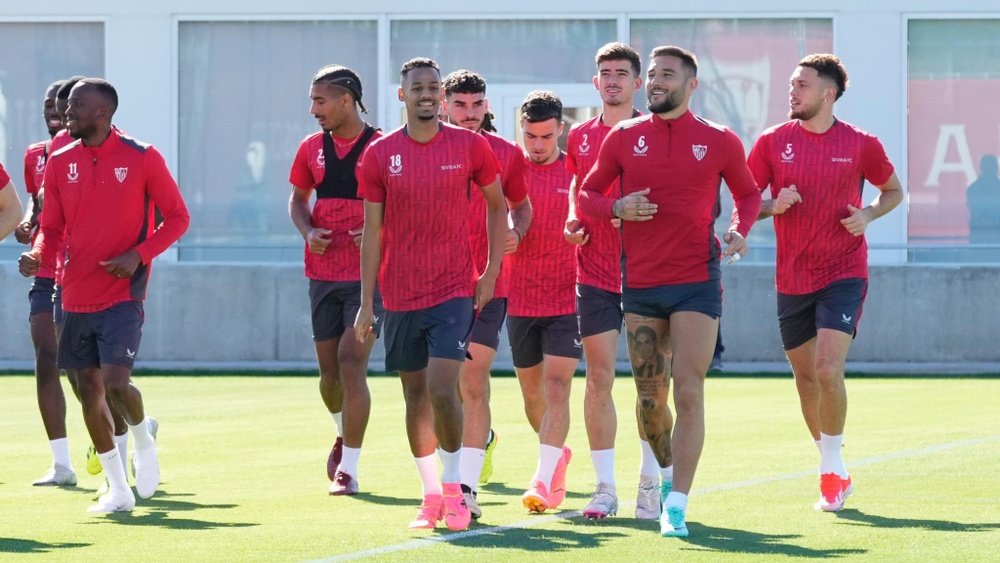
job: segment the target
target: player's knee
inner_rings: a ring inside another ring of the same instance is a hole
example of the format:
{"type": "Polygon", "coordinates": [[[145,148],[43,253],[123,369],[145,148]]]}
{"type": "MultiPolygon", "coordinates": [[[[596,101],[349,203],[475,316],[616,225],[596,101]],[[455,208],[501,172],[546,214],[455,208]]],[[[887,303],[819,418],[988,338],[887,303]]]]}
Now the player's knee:
{"type": "Polygon", "coordinates": [[[816,381],[820,386],[825,387],[837,386],[841,385],[844,377],[843,370],[839,364],[831,362],[820,362],[816,364],[815,377],[816,381]]]}
{"type": "Polygon", "coordinates": [[[704,411],[704,405],[703,394],[700,389],[693,386],[686,387],[685,386],[675,387],[674,399],[675,406],[678,416],[691,415],[698,415],[704,411]]]}

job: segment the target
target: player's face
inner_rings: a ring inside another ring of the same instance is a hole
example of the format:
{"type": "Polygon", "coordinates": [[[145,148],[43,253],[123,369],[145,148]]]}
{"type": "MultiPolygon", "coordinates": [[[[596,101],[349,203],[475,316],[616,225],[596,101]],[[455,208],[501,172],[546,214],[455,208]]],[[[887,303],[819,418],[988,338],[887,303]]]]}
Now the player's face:
{"type": "Polygon", "coordinates": [[[594,85],[599,92],[603,103],[609,106],[614,106],[626,104],[631,105],[635,91],[640,88],[642,84],[641,80],[633,71],[631,63],[626,60],[609,60],[601,62],[598,66],[598,74],[594,79],[594,85]]]}
{"type": "Polygon", "coordinates": [[[650,112],[659,114],[667,113],[685,105],[697,84],[697,78],[688,75],[688,71],[683,68],[682,60],[676,56],[666,55],[652,58],[647,75],[646,89],[647,93],[647,107],[650,112]]]}
{"type": "Polygon", "coordinates": [[[825,101],[830,98],[832,88],[828,81],[824,80],[814,68],[798,66],[790,79],[789,100],[789,119],[808,120],[816,116],[820,111],[825,101]]]}
{"type": "Polygon", "coordinates": [[[488,110],[488,102],[484,93],[454,93],[445,97],[444,108],[445,114],[449,123],[476,132],[481,128],[485,115],[488,110]]]}
{"type": "Polygon", "coordinates": [[[106,104],[93,86],[86,84],[79,84],[70,91],[66,113],[66,125],[70,135],[75,139],[85,139],[93,136],[97,133],[99,124],[103,121],[106,111],[106,104]]]}
{"type": "Polygon", "coordinates": [[[438,111],[441,105],[442,91],[439,72],[435,68],[425,67],[419,67],[409,71],[398,91],[399,100],[405,104],[408,120],[432,121],[438,119],[438,111]]]}
{"type": "Polygon", "coordinates": [[[56,110],[62,126],[64,129],[66,125],[66,118],[65,114],[68,107],[68,99],[56,99],[56,110]]]}
{"type": "Polygon", "coordinates": [[[522,119],[521,123],[523,144],[531,161],[537,164],[547,164],[555,161],[559,155],[558,141],[563,131],[563,124],[554,118],[544,121],[532,123],[522,119]]]}
{"type": "Polygon", "coordinates": [[[53,136],[63,128],[63,123],[56,106],[56,97],[58,88],[53,87],[48,90],[43,104],[43,114],[49,135],[53,136]]]}
{"type": "Polygon", "coordinates": [[[350,108],[353,104],[353,99],[349,92],[342,88],[338,88],[326,83],[311,84],[309,95],[311,100],[310,112],[316,119],[319,126],[326,132],[334,131],[342,126],[349,115],[350,108]]]}

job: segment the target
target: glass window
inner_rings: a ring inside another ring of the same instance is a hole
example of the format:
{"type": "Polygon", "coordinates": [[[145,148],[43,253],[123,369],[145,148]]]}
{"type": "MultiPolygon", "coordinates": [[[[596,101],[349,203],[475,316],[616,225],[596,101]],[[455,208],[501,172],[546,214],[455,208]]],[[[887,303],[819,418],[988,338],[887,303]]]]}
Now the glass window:
{"type": "Polygon", "coordinates": [[[987,20],[910,20],[908,27],[908,163],[909,209],[908,237],[913,261],[1000,261],[1000,180],[997,175],[997,156],[1000,151],[1000,51],[1000,19],[987,20]]]}
{"type": "Polygon", "coordinates": [[[593,53],[605,43],[616,40],[616,21],[610,20],[517,20],[393,21],[391,27],[391,77],[398,82],[398,70],[404,62],[415,57],[430,57],[438,62],[444,75],[459,68],[471,69],[483,75],[490,84],[512,83],[543,84],[589,82],[594,74],[593,53]]]}
{"type": "Polygon", "coordinates": [[[287,21],[283,22],[181,22],[179,30],[179,181],[191,211],[192,224],[180,250],[181,260],[301,260],[302,241],[287,215],[289,169],[300,141],[318,128],[309,111],[308,91],[312,74],[326,64],[342,64],[357,71],[363,82],[365,104],[370,113],[364,119],[377,124],[377,26],[375,21],[287,21]]]}
{"type": "MultiPolygon", "coordinates": [[[[0,159],[19,191],[23,202],[25,198],[22,171],[24,150],[30,144],[48,138],[42,112],[46,86],[57,80],[75,75],[104,76],[104,23],[47,23],[0,23],[0,159]]],[[[25,249],[11,237],[0,244],[0,260],[12,259],[25,249]]]]}
{"type": "MultiPolygon", "coordinates": [[[[675,45],[693,50],[699,61],[699,85],[693,96],[691,106],[695,113],[729,127],[741,137],[747,152],[762,131],[770,126],[787,120],[788,104],[788,81],[799,60],[809,53],[833,51],[832,21],[828,19],[686,19],[652,20],[631,20],[631,43],[643,58],[644,66],[654,46],[675,45]]],[[[773,224],[768,220],[753,226],[750,259],[773,261],[773,224]]],[[[733,203],[728,191],[723,187],[722,213],[716,227],[721,231],[726,230],[733,203]]],[[[645,91],[635,103],[641,108],[645,107],[645,91]]]]}

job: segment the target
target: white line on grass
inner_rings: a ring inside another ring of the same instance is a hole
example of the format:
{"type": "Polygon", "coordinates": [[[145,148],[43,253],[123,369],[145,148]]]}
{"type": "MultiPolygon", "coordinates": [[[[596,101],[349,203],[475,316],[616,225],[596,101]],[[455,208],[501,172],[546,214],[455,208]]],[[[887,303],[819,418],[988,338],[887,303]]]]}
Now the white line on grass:
{"type": "MultiPolygon", "coordinates": [[[[453,534],[423,538],[397,544],[343,554],[315,561],[314,563],[330,563],[372,557],[390,553],[420,549],[444,542],[451,542],[473,537],[495,534],[510,530],[532,528],[555,521],[572,519],[582,516],[581,511],[567,511],[551,515],[527,518],[505,526],[497,526],[475,529],[453,534]]],[[[851,467],[859,467],[902,459],[916,457],[964,447],[980,445],[1000,440],[1000,435],[983,437],[933,445],[918,449],[895,452],[850,462],[851,467]]],[[[701,495],[746,488],[816,475],[816,469],[796,472],[693,489],[692,495],[701,495]]]]}

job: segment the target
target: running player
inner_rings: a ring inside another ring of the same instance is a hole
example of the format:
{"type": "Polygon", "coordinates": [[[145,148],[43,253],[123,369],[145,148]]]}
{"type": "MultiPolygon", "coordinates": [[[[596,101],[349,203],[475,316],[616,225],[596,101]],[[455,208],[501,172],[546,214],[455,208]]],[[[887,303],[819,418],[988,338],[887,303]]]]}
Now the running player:
{"type": "MultiPolygon", "coordinates": [[[[596,480],[596,489],[583,511],[584,516],[591,519],[605,518],[617,512],[618,502],[614,472],[614,454],[617,420],[612,394],[618,341],[623,319],[621,300],[620,234],[610,220],[590,220],[577,212],[578,187],[595,162],[605,136],[618,122],[641,115],[632,105],[633,95],[642,85],[640,57],[633,48],[623,43],[613,42],[600,47],[596,55],[597,76],[592,80],[603,101],[600,115],[573,127],[567,139],[567,168],[574,178],[570,188],[570,209],[565,232],[566,239],[578,245],[576,252],[577,311],[586,362],[586,385],[584,401],[584,415],[596,480]]],[[[658,463],[639,425],[641,452],[640,476],[635,511],[637,519],[657,519],[660,513],[658,463]]],[[[617,180],[611,191],[617,193],[617,180]]]]}
{"type": "Polygon", "coordinates": [[[372,328],[376,277],[383,295],[386,312],[386,370],[400,372],[406,406],[406,424],[410,447],[423,483],[423,503],[411,528],[433,528],[442,517],[450,530],[467,529],[471,516],[460,487],[460,463],[463,428],[463,410],[458,391],[459,374],[465,357],[475,309],[481,312],[493,295],[504,246],[507,211],[498,177],[499,169],[485,137],[438,121],[442,98],[441,79],[437,62],[419,57],[402,65],[398,97],[406,107],[407,124],[372,143],[363,157],[361,183],[365,211],[361,258],[362,300],[355,324],[356,338],[365,342],[372,328]],[[489,254],[482,275],[475,281],[468,221],[470,182],[478,185],[486,201],[489,254]],[[436,444],[443,467],[439,482],[434,449],[436,444]]]}
{"type": "MultiPolygon", "coordinates": [[[[493,298],[476,316],[469,339],[469,356],[463,364],[460,376],[460,388],[463,402],[464,422],[462,457],[462,490],[473,519],[477,519],[482,515],[477,496],[479,484],[488,482],[492,472],[492,457],[499,439],[491,427],[491,416],[489,404],[489,384],[490,370],[500,341],[500,332],[506,317],[510,267],[509,260],[504,259],[493,298]]],[[[515,144],[498,135],[492,125],[486,93],[486,81],[480,74],[463,69],[451,73],[442,80],[445,96],[443,111],[448,122],[481,134],[488,140],[501,169],[501,182],[510,215],[504,250],[506,256],[516,251],[521,239],[527,234],[532,212],[525,184],[523,151],[515,144]]],[[[488,249],[485,217],[486,207],[484,198],[476,191],[470,193],[472,207],[470,213],[470,243],[477,273],[485,270],[488,249]]]]}
{"type": "Polygon", "coordinates": [[[522,138],[527,154],[527,176],[528,192],[533,204],[534,221],[531,236],[526,237],[511,261],[510,315],[507,322],[514,366],[522,391],[525,411],[532,428],[539,436],[539,460],[529,488],[522,496],[523,505],[530,511],[539,513],[559,507],[566,495],[566,470],[573,453],[565,444],[570,422],[569,400],[572,377],[580,359],[582,345],[575,315],[574,288],[574,247],[563,238],[563,231],[569,203],[568,192],[572,177],[566,169],[565,156],[557,144],[564,128],[561,100],[551,91],[534,91],[527,96],[520,109],[522,138]]]}
{"type": "Polygon", "coordinates": [[[143,320],[142,302],[149,276],[150,262],[184,234],[189,224],[189,213],[160,153],[151,146],[125,136],[110,123],[119,102],[115,88],[104,79],[90,78],[82,80],[70,92],[66,124],[75,141],[51,155],[43,178],[46,192],[41,221],[42,235],[20,261],[22,274],[31,275],[65,243],[65,252],[73,259],[65,264],[62,279],[65,319],[59,350],[60,367],[76,369],[86,423],[111,489],[88,510],[97,514],[131,510],[135,503],[115,441],[106,395],[124,415],[135,439],[134,461],[137,493],[144,499],[153,495],[160,481],[155,442],[145,416],[141,394],[131,383],[131,371],[140,343],[143,320]],[[154,230],[154,206],[163,213],[163,222],[154,230]]]}
{"type": "MultiPolygon", "coordinates": [[[[44,476],[34,482],[34,486],[73,486],[78,482],[71,462],[65,421],[66,417],[66,403],[59,377],[60,373],[57,363],[57,345],[53,313],[53,296],[55,289],[55,262],[41,265],[29,292],[29,326],[36,357],[35,366],[37,401],[53,456],[53,465],[44,476]]],[[[28,147],[24,156],[24,176],[26,189],[32,204],[26,207],[24,218],[15,233],[18,241],[24,244],[33,244],[38,234],[38,222],[41,209],[39,196],[46,163],[51,152],[51,139],[63,129],[63,123],[56,105],[58,91],[65,81],[61,80],[51,84],[46,90],[43,106],[43,116],[49,136],[48,140],[36,142],[28,147]]]]}
{"type": "Polygon", "coordinates": [[[358,492],[358,462],[370,411],[371,398],[366,380],[369,354],[378,332],[382,315],[380,299],[376,301],[373,335],[361,344],[351,336],[342,338],[347,326],[352,327],[360,302],[360,254],[358,248],[363,220],[363,203],[358,197],[356,172],[361,155],[369,143],[380,136],[377,130],[362,119],[360,112],[367,112],[362,102],[362,84],[359,76],[351,69],[336,64],[320,68],[313,77],[309,93],[311,101],[310,113],[316,118],[321,130],[306,137],[300,144],[290,171],[291,194],[288,214],[305,241],[305,274],[309,281],[313,336],[320,373],[320,394],[335,423],[337,436],[327,461],[327,474],[332,483],[329,490],[330,495],[352,495],[358,492]],[[310,210],[310,199],[316,191],[316,204],[310,210]]]}
{"type": "Polygon", "coordinates": [[[639,396],[641,421],[660,466],[662,504],[661,535],[687,537],[686,514],[687,499],[704,442],[704,379],[713,355],[721,309],[720,257],[746,253],[746,237],[760,209],[760,197],[746,164],[741,141],[731,130],[693,115],[689,110],[690,98],[698,84],[696,57],[686,49],[670,46],[654,48],[647,74],[647,107],[653,115],[621,122],[605,138],[597,163],[581,185],[580,206],[584,213],[597,219],[622,218],[623,302],[631,362],[639,396]],[[714,222],[719,212],[719,186],[723,179],[734,196],[735,206],[724,252],[714,234],[714,222]],[[678,414],[674,429],[667,401],[670,377],[674,382],[674,406],[678,414]],[[643,349],[637,340],[644,334],[651,337],[652,350],[643,349]],[[621,177],[620,193],[611,194],[612,182],[621,177]]]}
{"type": "Polygon", "coordinates": [[[766,130],[756,142],[747,160],[761,191],[769,186],[772,199],[763,202],[760,218],[773,216],[777,246],[776,286],[779,327],[785,352],[793,370],[805,423],[820,452],[820,499],[815,508],[837,512],[854,489],[841,455],[847,406],[844,372],[847,354],[857,329],[867,291],[867,247],[864,235],[867,225],[896,207],[904,199],[901,185],[878,138],[833,116],[834,105],[848,87],[848,75],[841,61],[832,54],[813,54],[802,59],[791,76],[789,95],[789,121],[766,130]],[[879,195],[865,208],[861,199],[865,179],[879,189],[879,195]]]}

